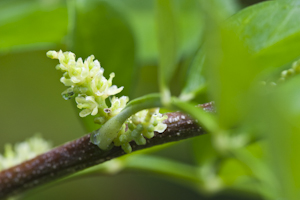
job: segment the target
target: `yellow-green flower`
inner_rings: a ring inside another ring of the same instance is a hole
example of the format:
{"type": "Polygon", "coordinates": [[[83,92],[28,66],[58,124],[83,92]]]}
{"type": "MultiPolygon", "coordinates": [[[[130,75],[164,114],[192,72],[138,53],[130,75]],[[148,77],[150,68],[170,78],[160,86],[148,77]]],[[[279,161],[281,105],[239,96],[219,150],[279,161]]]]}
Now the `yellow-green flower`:
{"type": "Polygon", "coordinates": [[[79,96],[75,98],[75,100],[79,109],[84,109],[79,113],[80,117],[84,117],[90,114],[94,116],[95,115],[98,113],[98,105],[93,96],[89,96],[83,97],[84,96],[79,96]]]}
{"type": "MultiPolygon", "coordinates": [[[[104,69],[100,66],[100,62],[92,55],[85,60],[81,58],[75,60],[75,54],[71,52],[64,52],[60,51],[48,51],[47,56],[53,59],[58,59],[60,64],[56,66],[56,69],[60,70],[64,73],[60,81],[69,88],[62,93],[63,98],[67,100],[74,97],[78,108],[83,110],[79,114],[81,118],[90,115],[96,116],[95,123],[102,124],[106,123],[110,119],[119,114],[126,106],[129,99],[126,95],[119,98],[114,96],[122,91],[124,87],[118,87],[112,84],[115,74],[112,72],[107,80],[104,76],[104,69]],[[109,108],[106,99],[110,97],[111,104],[109,108]]],[[[137,113],[128,119],[119,131],[117,137],[113,138],[114,144],[123,148],[125,152],[131,152],[131,147],[129,142],[133,140],[140,145],[145,144],[146,141],[144,137],[149,138],[154,137],[154,131],[161,133],[168,127],[162,121],[168,117],[159,113],[159,109],[149,109],[137,113]]]]}
{"type": "Polygon", "coordinates": [[[5,146],[5,150],[3,155],[0,154],[0,171],[14,166],[19,164],[25,161],[33,158],[51,149],[51,144],[47,141],[38,136],[33,136],[25,141],[20,143],[15,144],[14,147],[10,144],[6,144],[5,146]]]}

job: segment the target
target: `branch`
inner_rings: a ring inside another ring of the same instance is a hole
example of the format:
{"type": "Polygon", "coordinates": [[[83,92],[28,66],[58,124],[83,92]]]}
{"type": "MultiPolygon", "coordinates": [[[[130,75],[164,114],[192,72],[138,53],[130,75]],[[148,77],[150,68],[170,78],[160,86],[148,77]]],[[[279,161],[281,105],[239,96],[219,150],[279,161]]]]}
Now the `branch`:
{"type": "MultiPolygon", "coordinates": [[[[121,156],[125,154],[121,147],[114,147],[108,151],[104,151],[90,142],[90,133],[80,138],[53,149],[45,153],[11,168],[4,170],[0,172],[0,199],[2,199],[19,193],[29,189],[55,180],[87,168],[121,156]]],[[[167,124],[167,128],[164,132],[160,134],[156,132],[154,138],[148,139],[146,145],[137,145],[133,142],[131,142],[132,150],[134,151],[151,147],[153,146],[197,136],[205,133],[205,131],[193,120],[187,115],[179,112],[175,112],[173,113],[167,113],[168,119],[163,122],[167,124]]],[[[213,107],[212,103],[208,103],[200,105],[204,110],[213,111],[213,107]]]]}

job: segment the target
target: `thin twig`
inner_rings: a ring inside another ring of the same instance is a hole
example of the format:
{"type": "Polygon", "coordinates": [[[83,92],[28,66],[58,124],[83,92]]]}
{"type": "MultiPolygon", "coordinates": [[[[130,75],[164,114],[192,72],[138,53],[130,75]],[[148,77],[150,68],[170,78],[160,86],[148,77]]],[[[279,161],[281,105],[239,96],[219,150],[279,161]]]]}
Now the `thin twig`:
{"type": "MultiPolygon", "coordinates": [[[[95,145],[90,142],[90,133],[80,138],[53,149],[45,153],[11,168],[4,170],[0,172],[0,199],[8,197],[29,189],[63,177],[87,168],[121,156],[125,154],[123,150],[119,147],[114,147],[108,151],[104,151],[100,149],[95,145]]],[[[180,140],[200,135],[206,132],[193,120],[188,115],[178,112],[173,113],[168,113],[168,119],[164,121],[167,125],[167,129],[161,134],[155,132],[155,136],[147,141],[146,145],[137,145],[133,142],[131,142],[132,150],[134,151],[151,147],[157,145],[180,140]]],[[[211,111],[213,110],[212,103],[208,103],[201,106],[204,110],[211,111]]]]}

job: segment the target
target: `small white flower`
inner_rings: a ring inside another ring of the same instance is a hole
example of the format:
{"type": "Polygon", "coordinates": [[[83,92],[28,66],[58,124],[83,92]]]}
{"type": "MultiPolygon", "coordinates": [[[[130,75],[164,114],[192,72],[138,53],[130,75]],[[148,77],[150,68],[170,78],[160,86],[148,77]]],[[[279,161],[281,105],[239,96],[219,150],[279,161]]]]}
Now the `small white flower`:
{"type": "Polygon", "coordinates": [[[114,96],[111,100],[110,114],[111,116],[115,116],[121,112],[124,108],[129,100],[130,99],[126,96],[122,96],[121,98],[118,98],[114,96]]]}
{"type": "Polygon", "coordinates": [[[71,79],[65,78],[66,77],[61,77],[60,81],[66,86],[73,86],[74,84],[71,79]]]}
{"type": "Polygon", "coordinates": [[[123,86],[119,88],[118,89],[116,85],[112,85],[114,86],[109,87],[106,92],[106,96],[110,96],[120,93],[123,89],[124,87],[123,86]]]}
{"type": "Polygon", "coordinates": [[[85,117],[90,114],[92,115],[96,115],[98,112],[98,105],[93,96],[89,96],[83,97],[84,96],[79,96],[75,98],[75,100],[79,109],[84,109],[79,113],[80,117],[85,117]]]}
{"type": "Polygon", "coordinates": [[[100,65],[99,61],[93,59],[96,58],[92,55],[90,56],[83,62],[82,58],[79,58],[76,62],[75,55],[71,52],[62,52],[61,50],[57,52],[55,51],[48,51],[47,56],[53,59],[58,59],[60,63],[56,68],[60,70],[66,72],[60,80],[64,85],[73,87],[78,86],[87,88],[91,91],[87,94],[90,96],[94,96],[95,98],[100,97],[104,100],[110,96],[120,93],[123,89],[123,87],[117,87],[116,85],[112,85],[112,81],[116,74],[111,73],[108,80],[103,76],[104,70],[100,65]]]}
{"type": "Polygon", "coordinates": [[[80,83],[84,83],[89,74],[89,69],[88,64],[87,62],[83,62],[82,58],[79,58],[75,64],[74,63],[72,67],[70,67],[69,72],[69,76],[71,77],[71,81],[75,84],[80,83]]]}
{"type": "Polygon", "coordinates": [[[48,57],[52,59],[57,59],[58,55],[59,54],[55,51],[49,51],[46,53],[47,57],[48,57]]]}
{"type": "Polygon", "coordinates": [[[166,115],[161,115],[163,114],[159,113],[159,108],[155,108],[151,109],[143,110],[139,112],[132,116],[132,122],[136,124],[144,122],[144,123],[151,124],[158,124],[163,122],[167,117],[166,115]]]}
{"type": "Polygon", "coordinates": [[[145,130],[150,126],[152,125],[154,127],[154,131],[161,133],[167,128],[167,125],[162,122],[166,119],[167,119],[167,115],[163,115],[160,113],[159,112],[159,108],[153,108],[155,109],[143,110],[137,113],[131,117],[131,121],[135,124],[141,124],[143,125],[145,130]]]}
{"type": "Polygon", "coordinates": [[[33,158],[51,149],[51,144],[40,137],[39,136],[30,137],[27,141],[15,144],[14,147],[10,144],[5,145],[5,151],[4,155],[0,155],[0,171],[14,166],[19,164],[25,161],[33,158]]]}
{"type": "Polygon", "coordinates": [[[93,91],[96,95],[100,97],[100,96],[104,99],[105,99],[110,96],[114,95],[122,91],[123,89],[123,87],[117,88],[117,86],[113,85],[112,87],[112,79],[114,78],[115,74],[113,73],[110,74],[110,78],[107,80],[103,75],[103,71],[99,71],[93,78],[92,82],[91,83],[91,87],[93,91]]]}
{"type": "Polygon", "coordinates": [[[148,110],[143,110],[139,112],[138,112],[131,117],[131,118],[133,122],[133,123],[138,124],[144,121],[147,114],[148,114],[148,110]]]}
{"type": "Polygon", "coordinates": [[[54,59],[58,59],[60,63],[59,68],[63,71],[67,71],[69,70],[73,63],[75,63],[75,54],[71,52],[62,52],[61,49],[58,53],[57,51],[57,57],[54,57],[54,59]]]}

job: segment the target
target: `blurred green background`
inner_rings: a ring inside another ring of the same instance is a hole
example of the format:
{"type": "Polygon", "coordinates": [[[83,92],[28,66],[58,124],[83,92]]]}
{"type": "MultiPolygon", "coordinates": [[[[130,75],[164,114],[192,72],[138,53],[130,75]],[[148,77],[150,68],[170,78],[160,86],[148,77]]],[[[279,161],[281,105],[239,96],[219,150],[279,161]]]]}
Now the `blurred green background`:
{"type": "MultiPolygon", "coordinates": [[[[126,88],[120,95],[127,95],[132,99],[150,93],[159,91],[157,74],[158,58],[158,50],[155,20],[155,0],[80,0],[74,1],[50,0],[0,0],[0,81],[1,85],[0,116],[1,121],[0,132],[0,148],[7,142],[14,143],[22,141],[36,133],[41,133],[44,138],[52,142],[56,146],[79,137],[98,127],[89,125],[90,118],[83,120],[79,119],[78,112],[73,101],[65,101],[60,94],[66,88],[59,81],[62,74],[54,69],[57,62],[46,57],[46,51],[51,50],[71,50],[79,57],[85,58],[92,54],[99,60],[107,76],[112,72],[116,73],[115,84],[126,88]]],[[[205,197],[195,190],[164,178],[156,174],[128,170],[117,175],[96,176],[64,182],[39,191],[25,199],[151,199],[256,199],[236,193],[217,194],[211,197],[205,197]]],[[[178,37],[178,54],[179,64],[171,85],[173,94],[179,94],[185,82],[189,66],[201,43],[203,30],[203,15],[196,0],[173,0],[174,12],[178,37]]],[[[192,154],[192,139],[177,143],[154,154],[163,156],[190,164],[196,164],[192,154]]],[[[258,1],[224,1],[224,14],[230,16],[240,9],[258,1]]],[[[200,103],[204,103],[208,98],[203,96],[200,103]]]]}

